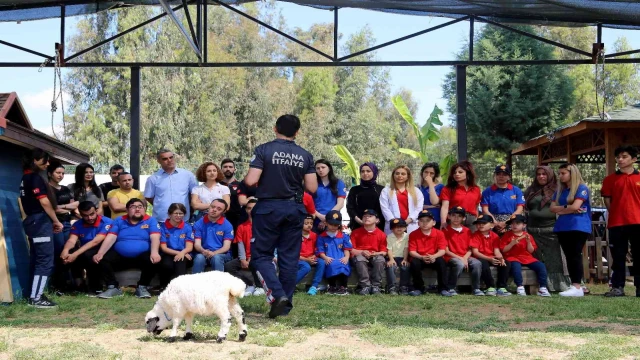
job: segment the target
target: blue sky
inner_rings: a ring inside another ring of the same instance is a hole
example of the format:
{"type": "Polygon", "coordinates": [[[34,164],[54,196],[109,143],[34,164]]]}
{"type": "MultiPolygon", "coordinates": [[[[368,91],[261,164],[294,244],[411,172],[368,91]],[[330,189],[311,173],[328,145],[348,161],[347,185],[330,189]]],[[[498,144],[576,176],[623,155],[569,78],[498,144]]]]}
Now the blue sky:
{"type": "MultiPolygon", "coordinates": [[[[22,69],[0,68],[0,92],[17,92],[34,126],[40,130],[51,134],[51,119],[50,104],[53,93],[53,69],[45,69],[41,72],[34,68],[22,69]]],[[[400,15],[363,10],[341,9],[339,15],[339,31],[343,34],[342,43],[351,34],[367,25],[371,28],[378,43],[383,43],[448,21],[451,19],[400,15]]],[[[468,35],[468,22],[463,22],[378,50],[377,54],[378,60],[451,60],[461,47],[468,35]]],[[[423,122],[435,103],[444,109],[445,102],[442,98],[441,84],[450,67],[393,67],[391,71],[391,82],[394,90],[405,88],[411,90],[420,107],[417,119],[423,122]]],[[[47,54],[53,54],[54,43],[59,41],[59,20],[44,20],[40,21],[15,23],[0,23],[0,39],[17,44],[47,54]]],[[[282,13],[290,28],[298,27],[307,28],[313,23],[333,21],[333,12],[283,3],[282,13]]],[[[633,48],[640,48],[640,37],[636,31],[628,31],[604,29],[603,36],[605,44],[611,44],[620,36],[626,36],[633,48]]],[[[0,45],[0,61],[42,61],[39,57],[0,45]]],[[[67,37],[73,35],[75,19],[67,19],[67,37]]],[[[61,111],[57,110],[54,121],[58,127],[61,122],[61,111]]]]}

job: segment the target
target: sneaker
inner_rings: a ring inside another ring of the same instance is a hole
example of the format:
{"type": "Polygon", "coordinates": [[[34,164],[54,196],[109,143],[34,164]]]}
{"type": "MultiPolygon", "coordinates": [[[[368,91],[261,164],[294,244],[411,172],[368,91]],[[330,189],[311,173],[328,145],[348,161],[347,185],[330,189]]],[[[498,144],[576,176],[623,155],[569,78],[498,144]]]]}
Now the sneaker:
{"type": "Polygon", "coordinates": [[[451,292],[447,290],[442,290],[440,293],[440,295],[445,297],[449,297],[453,296],[451,292]]]}
{"type": "Polygon", "coordinates": [[[359,295],[367,295],[371,294],[371,288],[366,286],[355,292],[359,295]]]}
{"type": "Polygon", "coordinates": [[[624,288],[620,288],[613,287],[611,290],[605,293],[605,297],[625,297],[624,288]]]}
{"type": "Polygon", "coordinates": [[[94,298],[98,297],[102,292],[101,290],[94,291],[90,290],[89,290],[86,295],[87,297],[94,298]]]}
{"type": "Polygon", "coordinates": [[[409,295],[409,292],[408,288],[409,287],[403,286],[401,287],[400,288],[400,295],[409,295]]]}
{"type": "Polygon", "coordinates": [[[584,293],[582,289],[574,288],[576,287],[572,286],[567,290],[559,293],[560,296],[567,297],[583,297],[584,295],[584,293]]]}
{"type": "Polygon", "coordinates": [[[97,295],[98,298],[103,299],[110,299],[110,298],[123,295],[123,292],[118,288],[112,285],[108,286],[107,290],[97,295]]]}
{"type": "Polygon", "coordinates": [[[57,307],[56,303],[48,299],[45,295],[41,295],[40,299],[37,300],[33,299],[29,299],[28,301],[28,305],[36,308],[43,309],[53,309],[57,307]]]}
{"type": "Polygon", "coordinates": [[[260,287],[258,287],[253,291],[252,295],[255,296],[264,296],[266,293],[264,289],[260,287]]]}
{"type": "Polygon", "coordinates": [[[581,290],[582,290],[584,295],[586,295],[590,294],[590,290],[586,287],[587,286],[581,285],[581,290]]]}
{"type": "Polygon", "coordinates": [[[506,296],[511,296],[512,294],[505,288],[500,288],[496,291],[496,295],[499,296],[505,297],[506,296]]]}
{"type": "Polygon", "coordinates": [[[251,296],[255,290],[255,286],[248,286],[245,291],[244,293],[244,297],[251,296]]]}
{"type": "Polygon", "coordinates": [[[551,295],[546,287],[540,287],[537,294],[538,296],[547,297],[551,297],[551,295]]]}
{"type": "Polygon", "coordinates": [[[136,290],[134,294],[137,298],[145,299],[147,298],[151,298],[151,295],[147,289],[147,288],[148,287],[139,285],[136,289],[136,290]]]}
{"type": "Polygon", "coordinates": [[[328,286],[327,290],[327,294],[330,295],[336,295],[337,288],[330,286],[328,286]]]}
{"type": "Polygon", "coordinates": [[[335,295],[344,296],[349,295],[349,293],[346,287],[341,286],[335,293],[335,295]]]}
{"type": "Polygon", "coordinates": [[[311,286],[307,292],[307,294],[311,296],[315,296],[317,294],[318,290],[315,286],[311,286]]]}
{"type": "Polygon", "coordinates": [[[517,287],[517,295],[520,296],[527,296],[524,286],[521,286],[517,287]]]}
{"type": "Polygon", "coordinates": [[[395,286],[393,286],[389,288],[387,292],[390,295],[398,295],[398,291],[397,291],[395,286]]]}
{"type": "Polygon", "coordinates": [[[381,293],[381,289],[379,287],[375,286],[371,288],[371,295],[380,295],[381,293]]]}
{"type": "Polygon", "coordinates": [[[458,294],[456,290],[454,289],[452,289],[448,291],[451,296],[457,296],[458,294]]]}
{"type": "Polygon", "coordinates": [[[318,286],[317,287],[318,292],[323,292],[328,290],[328,286],[323,284],[322,284],[318,286]]]}
{"type": "Polygon", "coordinates": [[[414,290],[410,292],[408,292],[409,297],[410,296],[418,296],[422,295],[422,291],[418,290],[414,290]]]}
{"type": "Polygon", "coordinates": [[[472,290],[474,291],[472,292],[474,296],[483,296],[485,295],[484,292],[479,289],[474,289],[476,290],[472,290]]]}
{"type": "Polygon", "coordinates": [[[486,290],[485,295],[490,296],[496,296],[497,293],[495,288],[491,287],[486,290]]]}

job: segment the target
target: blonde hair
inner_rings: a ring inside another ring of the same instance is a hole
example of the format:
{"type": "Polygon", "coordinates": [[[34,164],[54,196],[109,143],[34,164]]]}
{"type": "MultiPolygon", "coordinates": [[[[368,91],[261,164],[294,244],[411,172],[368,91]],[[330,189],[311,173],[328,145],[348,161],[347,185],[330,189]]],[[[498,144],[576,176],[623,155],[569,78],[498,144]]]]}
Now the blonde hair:
{"type": "MultiPolygon", "coordinates": [[[[569,163],[565,163],[559,167],[559,171],[563,169],[568,170],[570,175],[569,188],[569,193],[567,197],[567,204],[569,205],[573,204],[577,190],[579,185],[585,184],[582,177],[580,172],[577,166],[569,163]]],[[[566,184],[561,181],[558,181],[557,196],[556,201],[562,192],[567,188],[566,184]]]]}
{"type": "Polygon", "coordinates": [[[400,169],[404,169],[407,173],[407,180],[405,183],[405,188],[408,192],[411,197],[413,198],[414,206],[418,206],[418,200],[416,194],[416,189],[413,182],[412,175],[411,171],[409,167],[405,165],[399,165],[392,170],[391,177],[391,181],[389,186],[390,188],[390,196],[394,196],[394,191],[397,189],[394,177],[395,172],[400,169]]]}

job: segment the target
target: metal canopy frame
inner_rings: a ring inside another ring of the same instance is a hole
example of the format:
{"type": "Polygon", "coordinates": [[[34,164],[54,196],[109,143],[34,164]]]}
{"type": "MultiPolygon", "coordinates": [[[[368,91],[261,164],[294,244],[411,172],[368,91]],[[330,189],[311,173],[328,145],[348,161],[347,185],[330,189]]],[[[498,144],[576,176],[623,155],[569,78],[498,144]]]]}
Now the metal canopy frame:
{"type": "MultiPolygon", "coordinates": [[[[600,61],[598,51],[602,46],[602,24],[597,24],[597,38],[591,53],[571,46],[550,40],[480,16],[469,15],[404,36],[342,57],[338,57],[338,38],[339,8],[334,6],[334,33],[333,54],[330,55],[238,9],[219,0],[209,0],[219,5],[323,57],[326,61],[284,62],[209,62],[207,38],[207,9],[209,1],[203,0],[182,0],[182,4],[173,8],[169,7],[168,0],[159,0],[165,12],[64,58],[65,42],[65,5],[60,6],[61,39],[54,49],[58,52],[60,66],[71,68],[110,67],[131,67],[131,112],[130,116],[132,149],[130,160],[136,186],[139,182],[140,163],[138,146],[140,142],[140,77],[141,67],[198,67],[217,68],[244,67],[248,68],[265,67],[357,67],[380,66],[456,66],[456,74],[458,160],[467,159],[466,108],[466,66],[554,65],[566,65],[595,64],[600,61]],[[171,18],[198,58],[198,62],[89,62],[71,61],[84,54],[168,15],[171,18]],[[467,60],[423,61],[352,61],[356,57],[463,21],[469,21],[469,56],[467,60]],[[477,20],[569,51],[584,57],[583,59],[563,60],[474,60],[474,25],[477,20]],[[174,13],[182,9],[188,25],[188,32],[174,13]],[[195,26],[188,6],[196,6],[195,26]]],[[[43,58],[45,62],[0,62],[0,67],[28,68],[33,67],[54,67],[54,57],[0,39],[0,45],[8,46],[43,58]]],[[[619,57],[640,53],[640,49],[604,55],[608,64],[640,63],[640,58],[623,58],[619,57]]]]}

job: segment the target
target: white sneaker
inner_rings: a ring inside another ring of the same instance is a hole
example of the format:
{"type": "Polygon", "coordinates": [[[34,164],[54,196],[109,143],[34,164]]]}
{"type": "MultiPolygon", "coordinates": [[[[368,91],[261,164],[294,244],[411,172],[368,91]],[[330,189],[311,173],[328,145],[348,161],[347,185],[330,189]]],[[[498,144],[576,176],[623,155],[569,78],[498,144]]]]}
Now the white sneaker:
{"type": "Polygon", "coordinates": [[[517,295],[522,296],[527,296],[524,286],[521,286],[517,287],[517,295]]]}
{"type": "Polygon", "coordinates": [[[551,295],[546,287],[541,287],[540,289],[539,287],[538,294],[536,295],[540,296],[545,297],[551,297],[551,295]]]}
{"type": "Polygon", "coordinates": [[[572,286],[567,290],[559,293],[560,296],[567,297],[583,297],[584,295],[584,291],[580,288],[581,289],[576,288],[573,286],[572,286]]]}
{"type": "Polygon", "coordinates": [[[255,290],[255,286],[248,286],[245,291],[244,295],[245,297],[247,296],[251,296],[255,290]]]}
{"type": "Polygon", "coordinates": [[[265,295],[265,293],[264,289],[263,289],[259,287],[257,288],[256,288],[252,295],[255,296],[261,296],[265,295]]]}

